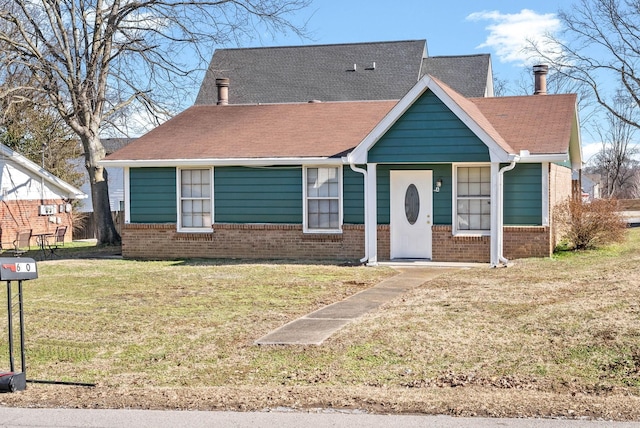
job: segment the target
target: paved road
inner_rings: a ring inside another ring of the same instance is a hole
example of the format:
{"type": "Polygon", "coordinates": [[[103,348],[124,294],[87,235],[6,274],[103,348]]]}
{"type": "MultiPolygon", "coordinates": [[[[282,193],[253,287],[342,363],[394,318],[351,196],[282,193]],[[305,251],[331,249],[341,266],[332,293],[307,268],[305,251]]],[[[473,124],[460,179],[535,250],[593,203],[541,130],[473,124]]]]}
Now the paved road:
{"type": "Polygon", "coordinates": [[[227,428],[253,428],[266,427],[289,428],[307,427],[322,428],[374,428],[378,427],[393,428],[413,428],[422,427],[445,428],[482,428],[487,427],[528,428],[532,427],[553,428],[603,427],[612,428],[623,428],[640,427],[640,422],[580,421],[571,420],[456,418],[445,416],[423,416],[373,415],[357,413],[325,412],[306,413],[289,411],[240,413],[236,412],[168,411],[122,410],[46,409],[0,408],[0,427],[13,428],[23,427],[40,428],[59,428],[63,427],[102,428],[184,427],[195,428],[223,427],[227,428]]]}

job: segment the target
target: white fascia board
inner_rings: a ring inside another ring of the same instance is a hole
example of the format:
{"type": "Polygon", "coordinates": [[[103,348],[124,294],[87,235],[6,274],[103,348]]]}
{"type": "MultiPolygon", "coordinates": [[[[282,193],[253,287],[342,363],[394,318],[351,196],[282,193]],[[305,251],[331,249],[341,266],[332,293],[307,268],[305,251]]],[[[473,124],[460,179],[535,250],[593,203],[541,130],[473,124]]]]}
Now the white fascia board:
{"type": "Polygon", "coordinates": [[[507,162],[511,158],[510,154],[503,150],[497,142],[464,111],[429,75],[425,75],[409,91],[387,114],[354,150],[349,155],[349,162],[356,164],[367,164],[368,152],[373,146],[414,103],[421,96],[429,89],[487,146],[490,152],[490,157],[492,162],[507,162]]]}
{"type": "Polygon", "coordinates": [[[548,163],[563,162],[568,160],[569,158],[568,154],[535,154],[533,155],[521,155],[519,158],[518,163],[548,163]]]}
{"type": "Polygon", "coordinates": [[[569,152],[571,156],[571,162],[573,170],[580,170],[582,167],[582,161],[583,157],[581,139],[581,134],[577,104],[576,102],[576,107],[572,129],[572,133],[570,143],[569,152]]]}
{"type": "Polygon", "coordinates": [[[0,143],[0,154],[5,158],[12,161],[21,166],[30,172],[42,178],[49,183],[63,191],[70,199],[85,199],[89,196],[80,190],[50,173],[30,160],[6,146],[0,143]]]}
{"type": "Polygon", "coordinates": [[[220,159],[178,159],[156,160],[103,160],[98,163],[106,167],[174,167],[178,166],[182,167],[189,166],[280,166],[307,165],[341,165],[345,163],[342,158],[334,158],[315,157],[311,158],[242,158],[220,159]]]}

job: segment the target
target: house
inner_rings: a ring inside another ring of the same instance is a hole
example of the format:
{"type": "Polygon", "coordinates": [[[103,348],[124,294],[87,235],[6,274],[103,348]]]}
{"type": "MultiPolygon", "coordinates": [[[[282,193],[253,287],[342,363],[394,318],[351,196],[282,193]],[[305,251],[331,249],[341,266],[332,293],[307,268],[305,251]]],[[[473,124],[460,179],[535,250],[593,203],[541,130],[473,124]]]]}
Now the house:
{"type": "Polygon", "coordinates": [[[581,179],[583,195],[583,200],[589,201],[601,198],[600,192],[600,188],[601,174],[582,174],[581,179]]]}
{"type": "MultiPolygon", "coordinates": [[[[110,207],[112,212],[123,211],[124,199],[124,173],[122,168],[107,168],[107,178],[108,182],[110,207]]],[[[91,188],[88,174],[84,165],[85,161],[84,154],[74,162],[76,170],[83,172],[84,180],[80,190],[89,196],[85,199],[81,200],[77,208],[81,212],[93,212],[91,192],[91,188]]],[[[101,140],[107,155],[125,146],[131,142],[134,138],[105,138],[101,140]]]]}
{"type": "MultiPolygon", "coordinates": [[[[309,102],[278,100],[273,105],[254,100],[247,104],[233,104],[234,80],[217,77],[217,103],[202,101],[211,99],[211,76],[204,82],[195,105],[105,159],[103,165],[125,168],[125,222],[122,235],[125,258],[175,258],[194,257],[227,258],[356,259],[372,264],[389,259],[490,262],[495,267],[510,258],[550,256],[555,244],[552,213],[554,205],[572,195],[572,170],[581,168],[580,134],[575,95],[546,95],[546,68],[537,67],[535,92],[540,95],[494,98],[488,80],[482,80],[486,89],[476,96],[465,95],[434,74],[424,74],[395,99],[324,100],[313,91],[302,94],[309,102]]],[[[355,65],[341,73],[359,73],[362,67],[355,65]]],[[[377,61],[374,69],[361,71],[374,73],[384,67],[377,61]]],[[[232,67],[211,66],[230,74],[232,67]]]]}
{"type": "MultiPolygon", "coordinates": [[[[31,230],[34,235],[42,233],[53,233],[58,226],[67,226],[65,240],[70,241],[72,237],[72,219],[73,215],[71,201],[88,197],[83,192],[48,172],[33,162],[4,145],[0,144],[0,169],[1,208],[0,221],[1,240],[3,247],[17,238],[17,231],[31,230]]],[[[31,244],[36,245],[34,236],[31,244]]]]}

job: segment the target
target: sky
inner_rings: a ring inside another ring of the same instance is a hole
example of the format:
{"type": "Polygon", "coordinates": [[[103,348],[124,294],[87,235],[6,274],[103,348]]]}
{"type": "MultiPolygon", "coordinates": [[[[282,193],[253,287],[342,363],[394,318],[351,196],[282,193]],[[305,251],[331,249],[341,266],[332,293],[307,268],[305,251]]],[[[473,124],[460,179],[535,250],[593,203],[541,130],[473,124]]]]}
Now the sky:
{"type": "MultiPolygon", "coordinates": [[[[427,39],[428,56],[487,53],[491,54],[494,77],[508,81],[514,91],[518,82],[525,82],[533,87],[532,62],[523,49],[531,39],[540,39],[547,33],[558,34],[562,27],[556,13],[561,9],[569,10],[578,0],[526,0],[455,0],[443,1],[421,0],[368,0],[364,1],[342,0],[313,0],[310,8],[297,14],[293,21],[300,23],[305,22],[311,36],[306,40],[294,35],[277,35],[274,40],[268,34],[253,42],[252,46],[273,46],[346,43],[381,41],[427,39]]],[[[600,142],[587,141],[587,136],[583,134],[583,159],[587,159],[600,148],[600,142]]]]}

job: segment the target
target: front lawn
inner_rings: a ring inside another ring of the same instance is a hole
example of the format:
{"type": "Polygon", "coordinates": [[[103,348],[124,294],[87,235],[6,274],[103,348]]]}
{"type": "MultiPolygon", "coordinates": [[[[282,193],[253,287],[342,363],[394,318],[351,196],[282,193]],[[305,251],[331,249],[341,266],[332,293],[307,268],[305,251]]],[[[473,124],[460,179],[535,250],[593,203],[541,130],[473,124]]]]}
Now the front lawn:
{"type": "MultiPolygon", "coordinates": [[[[600,417],[618,419],[640,419],[640,230],[632,229],[626,242],[603,250],[559,255],[552,259],[523,259],[507,269],[468,269],[437,278],[353,322],[319,346],[256,346],[252,342],[271,330],[320,307],[360,291],[393,274],[393,269],[314,264],[222,262],[210,261],[145,262],[108,259],[61,259],[39,263],[39,280],[25,282],[25,306],[28,379],[96,382],[96,388],[30,384],[25,392],[2,396],[2,402],[11,405],[224,409],[262,409],[276,406],[361,408],[369,411],[446,413],[455,415],[600,417]]],[[[6,339],[0,354],[6,356],[6,339]]]]}

